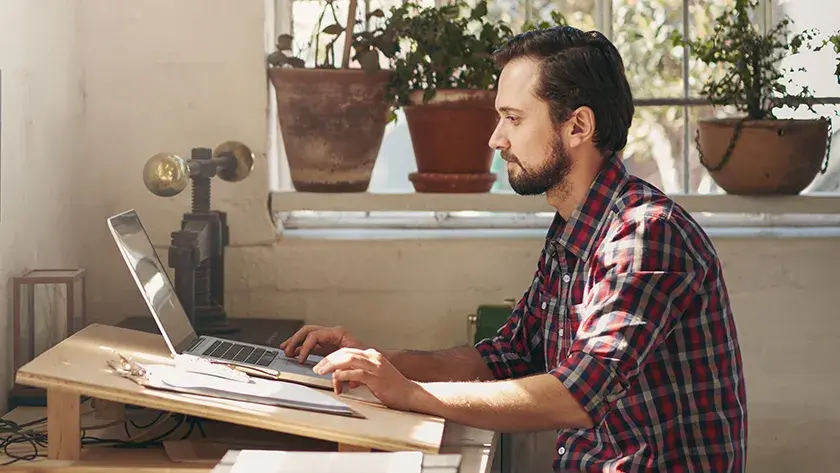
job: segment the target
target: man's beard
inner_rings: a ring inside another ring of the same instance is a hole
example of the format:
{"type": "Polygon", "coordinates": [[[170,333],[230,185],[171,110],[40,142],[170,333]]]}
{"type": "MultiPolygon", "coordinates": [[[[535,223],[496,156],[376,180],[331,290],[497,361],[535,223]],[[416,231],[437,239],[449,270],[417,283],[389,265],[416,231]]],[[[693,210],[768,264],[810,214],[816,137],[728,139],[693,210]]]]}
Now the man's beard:
{"type": "Polygon", "coordinates": [[[571,161],[568,153],[560,138],[555,136],[549,148],[549,158],[539,169],[533,170],[525,168],[516,156],[506,150],[501,151],[502,157],[509,163],[519,167],[519,171],[514,174],[509,172],[508,176],[511,187],[518,195],[540,195],[552,190],[558,190],[566,187],[566,179],[571,169],[571,161]]]}

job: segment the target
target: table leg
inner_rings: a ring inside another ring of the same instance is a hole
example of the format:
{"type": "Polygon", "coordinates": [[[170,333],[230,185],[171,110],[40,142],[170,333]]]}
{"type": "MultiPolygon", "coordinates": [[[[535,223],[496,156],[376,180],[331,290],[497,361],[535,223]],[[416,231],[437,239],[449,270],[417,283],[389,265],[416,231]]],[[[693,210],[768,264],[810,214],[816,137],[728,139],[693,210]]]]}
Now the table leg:
{"type": "Polygon", "coordinates": [[[373,450],[368,447],[364,447],[348,444],[342,443],[338,443],[338,452],[370,452],[373,450]]]}
{"type": "Polygon", "coordinates": [[[79,460],[81,452],[81,428],[80,395],[58,389],[47,389],[48,458],[52,460],[79,460]]]}

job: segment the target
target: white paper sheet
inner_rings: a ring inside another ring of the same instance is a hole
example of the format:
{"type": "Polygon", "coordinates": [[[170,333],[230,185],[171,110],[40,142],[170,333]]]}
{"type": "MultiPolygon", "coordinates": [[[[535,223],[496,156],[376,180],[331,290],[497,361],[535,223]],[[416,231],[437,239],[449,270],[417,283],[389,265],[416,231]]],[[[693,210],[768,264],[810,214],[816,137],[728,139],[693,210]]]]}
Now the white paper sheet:
{"type": "Polygon", "coordinates": [[[251,377],[250,382],[242,382],[209,375],[182,371],[168,365],[142,364],[147,371],[148,386],[171,390],[237,400],[344,415],[357,415],[347,404],[327,394],[326,392],[295,383],[251,377]]]}
{"type": "Polygon", "coordinates": [[[229,473],[333,473],[337,472],[348,473],[421,473],[423,456],[422,452],[298,452],[251,450],[242,450],[238,455],[229,473]]]}

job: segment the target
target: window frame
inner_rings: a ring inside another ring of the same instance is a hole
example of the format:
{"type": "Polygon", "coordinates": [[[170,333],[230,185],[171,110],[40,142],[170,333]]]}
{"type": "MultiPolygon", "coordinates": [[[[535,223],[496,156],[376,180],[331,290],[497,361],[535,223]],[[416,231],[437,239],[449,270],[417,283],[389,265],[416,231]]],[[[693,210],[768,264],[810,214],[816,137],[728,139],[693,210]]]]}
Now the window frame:
{"type": "MultiPolygon", "coordinates": [[[[471,231],[510,229],[546,229],[553,211],[542,198],[526,199],[511,193],[457,194],[384,193],[324,194],[274,190],[290,183],[283,150],[282,137],[277,126],[277,110],[272,88],[269,82],[269,125],[268,168],[270,179],[269,209],[280,233],[301,230],[333,230],[340,233],[350,230],[369,229],[407,230],[452,229],[471,231]]],[[[721,194],[717,195],[689,194],[690,181],[690,148],[683,145],[681,177],[683,193],[669,195],[697,216],[703,225],[715,228],[821,228],[825,227],[840,228],[840,193],[822,193],[793,196],[743,197],[721,194]]],[[[639,98],[634,100],[635,107],[672,106],[682,107],[684,124],[684,142],[691,143],[690,108],[709,105],[707,100],[689,95],[689,52],[686,48],[683,53],[683,97],[639,98]]],[[[266,49],[270,51],[277,33],[293,33],[293,0],[265,0],[268,11],[266,29],[266,49]]],[[[609,38],[613,38],[612,0],[595,0],[595,27],[609,38]]],[[[774,7],[778,0],[759,0],[758,28],[765,32],[774,22],[774,7]]],[[[689,0],[683,0],[683,29],[690,35],[689,0]]],[[[816,104],[840,104],[840,97],[816,98],[816,104]]],[[[524,0],[527,20],[531,9],[532,0],[524,0]]],[[[450,0],[435,0],[436,6],[441,6],[450,0]]]]}

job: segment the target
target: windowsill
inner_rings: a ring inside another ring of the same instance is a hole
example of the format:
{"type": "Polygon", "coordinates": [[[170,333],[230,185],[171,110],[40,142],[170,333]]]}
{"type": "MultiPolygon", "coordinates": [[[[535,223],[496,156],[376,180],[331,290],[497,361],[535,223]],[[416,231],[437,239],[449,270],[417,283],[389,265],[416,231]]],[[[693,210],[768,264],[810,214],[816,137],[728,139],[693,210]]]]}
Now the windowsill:
{"type": "MultiPolygon", "coordinates": [[[[351,229],[343,228],[299,229],[283,230],[283,239],[327,240],[350,241],[399,240],[488,240],[523,239],[544,240],[548,227],[541,229],[394,229],[371,229],[365,228],[351,229]]],[[[833,238],[840,238],[840,226],[835,227],[783,227],[761,228],[751,227],[703,228],[712,239],[733,238],[762,238],[781,239],[804,238],[812,239],[833,238]]]]}
{"type": "MultiPolygon", "coordinates": [[[[411,211],[452,212],[469,211],[526,213],[553,212],[543,196],[524,197],[512,193],[460,194],[384,193],[330,193],[272,192],[270,204],[272,213],[302,211],[359,212],[388,211],[402,212],[411,211]]],[[[670,195],[673,199],[691,213],[772,214],[840,214],[840,193],[816,193],[793,196],[754,196],[716,195],[670,195]]]]}
{"type": "MultiPolygon", "coordinates": [[[[275,216],[286,216],[285,225],[278,225],[283,238],[298,239],[351,240],[481,239],[543,239],[554,212],[542,196],[525,197],[514,194],[415,194],[343,193],[339,194],[283,192],[276,192],[271,195],[270,209],[275,216]],[[439,221],[428,213],[489,212],[482,216],[462,215],[439,221]],[[427,215],[369,216],[365,212],[423,212],[427,215]],[[337,213],[363,214],[348,217],[337,213]],[[308,212],[326,212],[322,216],[308,212]]],[[[692,213],[712,238],[840,238],[840,193],[788,196],[672,195],[675,201],[692,213]]]]}

